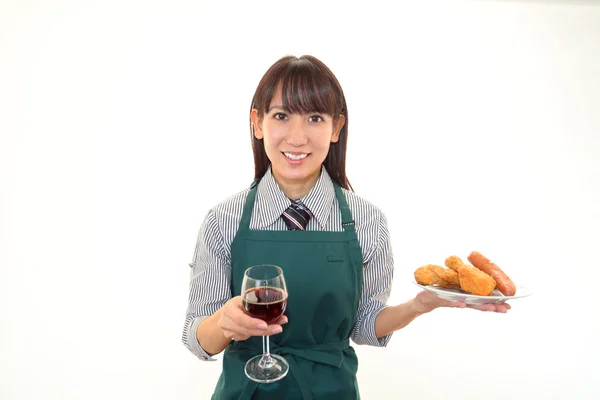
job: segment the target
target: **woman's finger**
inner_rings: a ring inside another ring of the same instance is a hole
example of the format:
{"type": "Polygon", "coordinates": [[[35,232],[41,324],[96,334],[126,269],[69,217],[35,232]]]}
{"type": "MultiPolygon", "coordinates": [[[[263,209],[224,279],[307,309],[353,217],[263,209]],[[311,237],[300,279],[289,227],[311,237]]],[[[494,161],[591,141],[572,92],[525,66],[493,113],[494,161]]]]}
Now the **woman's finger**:
{"type": "Polygon", "coordinates": [[[271,328],[262,320],[250,317],[242,312],[236,314],[232,319],[232,321],[240,331],[251,336],[255,336],[268,335],[271,328]]]}
{"type": "Polygon", "coordinates": [[[446,307],[457,308],[464,308],[468,305],[463,302],[454,302],[446,301],[446,303],[442,306],[446,307]]]}
{"type": "Polygon", "coordinates": [[[270,329],[264,321],[252,318],[246,315],[233,315],[229,314],[224,316],[221,323],[221,329],[243,335],[254,336],[258,336],[267,335],[270,329]]]}
{"type": "Polygon", "coordinates": [[[482,311],[489,311],[501,313],[506,313],[510,307],[508,304],[484,304],[474,305],[470,304],[472,305],[468,305],[468,307],[482,311]]]}
{"type": "Polygon", "coordinates": [[[280,333],[282,332],[281,323],[287,323],[287,317],[281,321],[281,319],[274,324],[268,326],[265,321],[248,316],[241,308],[231,307],[224,313],[224,320],[221,327],[223,328],[249,336],[268,336],[280,333]]]}
{"type": "Polygon", "coordinates": [[[507,304],[497,304],[496,307],[496,312],[505,313],[510,309],[510,306],[507,304]]]}
{"type": "Polygon", "coordinates": [[[230,320],[226,322],[224,321],[221,326],[224,332],[226,331],[231,332],[236,335],[236,340],[238,336],[242,336],[246,338],[250,336],[270,336],[276,334],[281,333],[283,329],[281,325],[277,324],[267,325],[265,329],[260,328],[245,327],[241,325],[230,320]]]}
{"type": "Polygon", "coordinates": [[[263,321],[249,316],[243,311],[241,297],[237,296],[229,300],[223,310],[221,325],[222,329],[241,333],[245,335],[255,336],[266,335],[268,331],[268,325],[263,321]]]}
{"type": "Polygon", "coordinates": [[[483,311],[495,311],[495,305],[491,304],[468,304],[467,307],[478,310],[483,311]]]}

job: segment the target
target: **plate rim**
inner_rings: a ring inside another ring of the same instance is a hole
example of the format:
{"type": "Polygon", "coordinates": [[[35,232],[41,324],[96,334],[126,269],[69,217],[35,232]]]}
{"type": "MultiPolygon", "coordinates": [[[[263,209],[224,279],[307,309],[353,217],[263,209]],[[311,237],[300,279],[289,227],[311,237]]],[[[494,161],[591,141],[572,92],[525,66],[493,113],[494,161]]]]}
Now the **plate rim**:
{"type": "Polygon", "coordinates": [[[423,289],[437,294],[441,294],[447,296],[459,296],[463,297],[467,299],[478,299],[494,301],[501,300],[508,300],[526,297],[530,296],[533,294],[527,285],[520,284],[516,285],[517,289],[525,290],[525,294],[519,294],[518,295],[519,291],[513,296],[500,295],[486,296],[470,294],[466,292],[462,293],[453,291],[446,290],[438,286],[428,285],[422,285],[416,282],[416,280],[411,280],[414,284],[423,289]]]}

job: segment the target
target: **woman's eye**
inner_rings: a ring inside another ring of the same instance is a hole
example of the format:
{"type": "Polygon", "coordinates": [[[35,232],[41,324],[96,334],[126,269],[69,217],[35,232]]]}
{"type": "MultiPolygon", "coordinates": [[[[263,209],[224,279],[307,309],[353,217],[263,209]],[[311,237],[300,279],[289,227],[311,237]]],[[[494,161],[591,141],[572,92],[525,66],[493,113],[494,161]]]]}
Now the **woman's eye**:
{"type": "Polygon", "coordinates": [[[282,120],[286,119],[287,115],[283,113],[279,113],[281,112],[274,114],[274,118],[277,120],[282,120]]]}
{"type": "Polygon", "coordinates": [[[318,115],[314,115],[309,118],[310,123],[311,122],[320,122],[324,121],[323,117],[322,117],[318,115]]]}

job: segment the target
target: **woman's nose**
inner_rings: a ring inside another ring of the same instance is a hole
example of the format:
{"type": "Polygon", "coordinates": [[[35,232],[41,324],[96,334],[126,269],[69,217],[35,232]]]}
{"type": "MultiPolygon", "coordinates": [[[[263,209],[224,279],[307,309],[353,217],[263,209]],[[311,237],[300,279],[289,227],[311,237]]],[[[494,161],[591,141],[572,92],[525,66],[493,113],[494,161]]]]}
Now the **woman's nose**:
{"type": "Polygon", "coordinates": [[[287,143],[293,146],[298,147],[305,145],[307,142],[307,137],[305,133],[302,121],[296,121],[290,125],[290,130],[287,136],[287,143]]]}

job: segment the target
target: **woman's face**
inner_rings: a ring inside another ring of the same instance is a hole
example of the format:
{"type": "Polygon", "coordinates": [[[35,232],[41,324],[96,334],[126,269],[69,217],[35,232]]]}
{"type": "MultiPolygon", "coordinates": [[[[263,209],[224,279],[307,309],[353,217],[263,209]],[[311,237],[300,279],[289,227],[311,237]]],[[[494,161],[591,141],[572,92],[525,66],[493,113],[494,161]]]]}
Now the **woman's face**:
{"type": "Polygon", "coordinates": [[[271,162],[273,174],[278,182],[286,184],[300,185],[314,183],[318,178],[321,166],[328,153],[330,144],[338,141],[341,128],[344,124],[344,116],[340,115],[335,122],[330,115],[320,113],[294,114],[283,108],[281,88],[277,88],[267,111],[260,120],[256,109],[252,110],[251,117],[254,127],[254,134],[257,139],[263,139],[264,146],[267,156],[271,162]]]}

